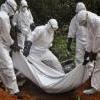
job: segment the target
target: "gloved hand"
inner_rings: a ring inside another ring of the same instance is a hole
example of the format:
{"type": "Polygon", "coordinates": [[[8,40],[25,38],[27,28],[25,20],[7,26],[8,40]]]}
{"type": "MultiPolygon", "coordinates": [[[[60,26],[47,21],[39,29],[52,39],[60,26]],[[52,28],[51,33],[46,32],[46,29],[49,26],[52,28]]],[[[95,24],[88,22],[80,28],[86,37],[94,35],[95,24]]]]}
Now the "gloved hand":
{"type": "Polygon", "coordinates": [[[93,53],[93,60],[96,60],[97,54],[98,53],[93,53]]]}
{"type": "Polygon", "coordinates": [[[83,65],[85,65],[89,62],[89,58],[90,54],[89,52],[85,51],[84,60],[83,65]]]}
{"type": "Polygon", "coordinates": [[[84,60],[83,65],[86,65],[89,61],[90,60],[84,60]]]}
{"type": "Polygon", "coordinates": [[[67,48],[68,52],[71,52],[71,48],[72,38],[68,38],[67,48]]]}
{"type": "Polygon", "coordinates": [[[91,52],[90,57],[90,61],[93,62],[91,61],[96,60],[97,54],[98,53],[91,52]]]}
{"type": "Polygon", "coordinates": [[[29,54],[31,46],[32,46],[32,42],[30,41],[25,41],[25,45],[23,53],[23,55],[27,57],[29,54]]]}
{"type": "Polygon", "coordinates": [[[13,42],[15,43],[13,44],[9,47],[13,50],[11,51],[18,52],[19,52],[21,48],[22,47],[19,47],[17,43],[13,42]]]}
{"type": "Polygon", "coordinates": [[[17,33],[21,33],[21,31],[18,27],[17,25],[13,28],[15,28],[15,32],[17,33]]]}
{"type": "Polygon", "coordinates": [[[11,21],[10,25],[12,23],[13,17],[15,15],[13,15],[9,17],[10,19],[10,23],[11,21]]]}
{"type": "Polygon", "coordinates": [[[35,28],[36,27],[34,23],[30,24],[30,28],[32,32],[35,28]]]}

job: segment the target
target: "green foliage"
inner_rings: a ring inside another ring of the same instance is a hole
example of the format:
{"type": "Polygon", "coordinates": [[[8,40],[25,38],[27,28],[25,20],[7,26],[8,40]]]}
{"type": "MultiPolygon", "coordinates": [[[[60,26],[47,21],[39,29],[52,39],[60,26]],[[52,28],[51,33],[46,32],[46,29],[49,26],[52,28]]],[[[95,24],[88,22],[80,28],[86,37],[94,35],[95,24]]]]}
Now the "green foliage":
{"type": "Polygon", "coordinates": [[[38,24],[44,24],[51,18],[56,18],[60,24],[60,26],[66,25],[67,21],[68,23],[69,21],[71,18],[71,17],[74,13],[75,4],[74,0],[29,0],[30,8],[33,12],[32,12],[35,19],[35,22],[38,24]]]}
{"type": "Polygon", "coordinates": [[[68,26],[64,26],[64,27],[60,29],[55,33],[55,37],[53,43],[53,47],[51,49],[52,51],[57,57],[61,62],[64,61],[69,58],[73,58],[74,60],[75,50],[75,42],[73,42],[71,48],[72,46],[72,53],[71,51],[69,56],[67,53],[68,52],[67,49],[67,34],[68,26]]]}
{"type": "Polygon", "coordinates": [[[60,61],[63,61],[67,59],[67,55],[66,50],[67,47],[66,42],[66,36],[60,35],[58,37],[56,33],[55,38],[53,43],[53,47],[51,49],[56,56],[57,56],[60,61]]]}

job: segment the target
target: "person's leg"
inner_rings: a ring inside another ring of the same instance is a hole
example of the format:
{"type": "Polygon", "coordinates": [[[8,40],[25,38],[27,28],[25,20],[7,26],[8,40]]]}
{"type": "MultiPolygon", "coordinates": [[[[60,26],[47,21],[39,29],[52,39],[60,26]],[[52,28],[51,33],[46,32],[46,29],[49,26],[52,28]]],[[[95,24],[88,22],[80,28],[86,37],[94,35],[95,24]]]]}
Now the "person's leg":
{"type": "Polygon", "coordinates": [[[18,42],[18,46],[20,46],[23,50],[24,48],[25,36],[23,33],[18,33],[17,36],[18,42]]]}
{"type": "Polygon", "coordinates": [[[98,53],[97,58],[95,62],[94,68],[95,66],[91,80],[91,85],[96,91],[100,91],[100,53],[98,53]]]}
{"type": "Polygon", "coordinates": [[[17,87],[16,77],[14,71],[12,60],[9,55],[9,50],[8,52],[5,48],[1,47],[0,48],[0,52],[1,50],[0,55],[0,75],[3,82],[7,89],[9,90],[10,94],[14,94],[19,92],[18,85],[17,87]]]}
{"type": "Polygon", "coordinates": [[[50,50],[46,50],[46,52],[42,57],[42,62],[44,62],[44,63],[52,68],[53,68],[59,71],[60,72],[64,73],[64,71],[60,63],[57,58],[50,50]]]}
{"type": "Polygon", "coordinates": [[[79,46],[76,48],[76,52],[75,63],[76,67],[77,66],[83,63],[84,59],[85,49],[84,50],[84,45],[82,46],[83,45],[79,46]]]}
{"type": "Polygon", "coordinates": [[[15,69],[15,74],[17,79],[17,83],[19,87],[21,87],[26,83],[27,79],[20,71],[15,69]]]}
{"type": "Polygon", "coordinates": [[[91,86],[92,88],[84,91],[85,94],[93,94],[97,91],[100,91],[100,54],[98,54],[97,58],[95,62],[95,63],[92,74],[91,81],[91,86]]]}

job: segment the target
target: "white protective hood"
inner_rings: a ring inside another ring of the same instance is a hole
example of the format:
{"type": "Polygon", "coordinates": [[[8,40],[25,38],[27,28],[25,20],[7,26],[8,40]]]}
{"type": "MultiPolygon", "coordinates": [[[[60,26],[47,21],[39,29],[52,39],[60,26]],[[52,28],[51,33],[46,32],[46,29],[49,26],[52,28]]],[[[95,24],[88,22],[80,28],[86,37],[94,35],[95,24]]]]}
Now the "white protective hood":
{"type": "Polygon", "coordinates": [[[82,2],[78,2],[76,6],[76,13],[80,12],[78,11],[86,10],[85,4],[82,2]]]}

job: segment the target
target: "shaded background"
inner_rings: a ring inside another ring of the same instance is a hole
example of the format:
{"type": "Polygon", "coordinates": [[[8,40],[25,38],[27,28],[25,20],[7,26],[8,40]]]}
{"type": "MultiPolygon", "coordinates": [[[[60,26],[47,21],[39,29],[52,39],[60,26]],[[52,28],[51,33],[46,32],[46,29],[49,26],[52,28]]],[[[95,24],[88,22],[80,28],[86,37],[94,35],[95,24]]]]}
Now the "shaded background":
{"type": "MultiPolygon", "coordinates": [[[[72,18],[75,14],[75,7],[77,2],[84,2],[86,6],[87,10],[91,11],[99,15],[100,15],[100,0],[27,0],[28,4],[34,18],[35,24],[37,25],[41,25],[47,23],[47,21],[51,18],[56,18],[58,20],[59,24],[59,30],[56,32],[55,37],[53,44],[53,47],[51,49],[54,53],[59,59],[61,61],[62,61],[66,60],[69,56],[67,55],[67,41],[66,43],[67,37],[68,27],[70,22],[72,18]]],[[[72,50],[73,49],[70,55],[71,55],[70,57],[73,57],[74,59],[75,51],[75,41],[72,46],[72,50]]],[[[16,0],[16,2],[17,2],[19,6],[20,4],[20,0],[16,0]]],[[[1,4],[6,0],[0,0],[0,4],[1,4]]]]}

